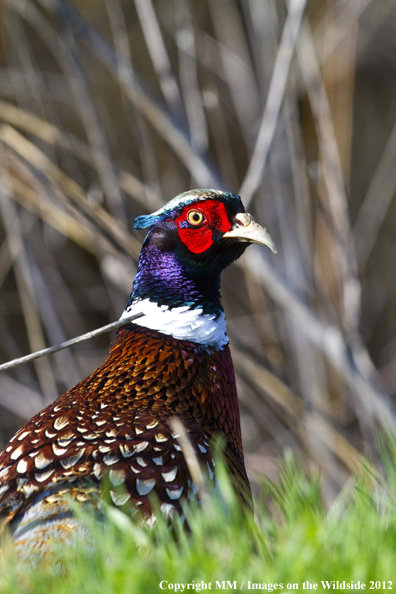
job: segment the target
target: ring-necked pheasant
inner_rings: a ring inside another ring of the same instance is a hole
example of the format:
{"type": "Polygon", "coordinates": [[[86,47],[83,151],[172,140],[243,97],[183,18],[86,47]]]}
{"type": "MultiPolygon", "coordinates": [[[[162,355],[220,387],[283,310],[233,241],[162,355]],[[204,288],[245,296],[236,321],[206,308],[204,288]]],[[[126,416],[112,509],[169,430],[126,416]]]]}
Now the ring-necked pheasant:
{"type": "Polygon", "coordinates": [[[92,502],[99,491],[102,477],[107,474],[112,501],[117,507],[128,503],[132,509],[139,509],[149,522],[154,520],[149,498],[154,491],[165,516],[181,510],[180,500],[197,491],[180,446],[168,422],[175,416],[181,419],[201,464],[212,478],[215,471],[210,448],[211,437],[220,431],[226,439],[225,459],[241,500],[249,505],[251,498],[250,486],[245,470],[234,371],[227,339],[225,317],[220,299],[220,275],[223,269],[240,257],[250,242],[265,245],[276,251],[272,238],[245,210],[240,198],[234,194],[211,190],[194,190],[179,195],[153,214],[136,218],[135,229],[150,228],[142,248],[132,293],[121,319],[142,311],[143,317],[122,326],[106,361],[95,371],[30,420],[9,442],[0,456],[0,525],[9,524],[18,550],[22,555],[31,550],[45,552],[52,541],[64,538],[79,525],[70,508],[70,499],[92,502]]]}

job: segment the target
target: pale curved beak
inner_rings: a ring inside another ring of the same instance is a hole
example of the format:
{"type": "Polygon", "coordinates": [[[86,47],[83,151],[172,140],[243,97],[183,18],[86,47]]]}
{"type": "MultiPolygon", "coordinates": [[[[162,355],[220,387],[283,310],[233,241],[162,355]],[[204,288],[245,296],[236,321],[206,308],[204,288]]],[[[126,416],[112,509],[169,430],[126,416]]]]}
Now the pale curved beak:
{"type": "Polygon", "coordinates": [[[235,222],[231,230],[223,235],[223,238],[233,238],[243,242],[254,243],[269,247],[273,253],[277,253],[277,249],[273,239],[266,229],[257,223],[249,213],[237,213],[234,218],[235,222]]]}

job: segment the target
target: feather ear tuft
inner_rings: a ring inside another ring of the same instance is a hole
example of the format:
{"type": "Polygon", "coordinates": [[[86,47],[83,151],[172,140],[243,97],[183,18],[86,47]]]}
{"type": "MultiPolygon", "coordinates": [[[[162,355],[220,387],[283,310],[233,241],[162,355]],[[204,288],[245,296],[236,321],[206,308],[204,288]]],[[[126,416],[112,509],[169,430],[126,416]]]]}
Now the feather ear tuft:
{"type": "Polygon", "coordinates": [[[145,215],[137,217],[134,221],[134,228],[136,231],[144,229],[153,225],[157,222],[158,218],[158,217],[151,215],[145,215]]]}

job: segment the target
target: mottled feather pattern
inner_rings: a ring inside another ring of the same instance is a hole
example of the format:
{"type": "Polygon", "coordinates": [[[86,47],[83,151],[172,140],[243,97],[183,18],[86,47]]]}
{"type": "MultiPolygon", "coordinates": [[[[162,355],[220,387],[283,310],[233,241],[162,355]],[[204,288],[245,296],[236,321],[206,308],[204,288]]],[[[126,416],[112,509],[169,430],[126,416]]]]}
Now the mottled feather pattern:
{"type": "Polygon", "coordinates": [[[99,522],[102,518],[100,498],[101,491],[99,486],[94,484],[90,479],[79,478],[75,475],[70,482],[63,481],[51,482],[27,502],[21,513],[17,514],[12,522],[12,530],[15,550],[20,561],[34,562],[34,556],[38,553],[42,555],[51,554],[55,543],[75,543],[80,545],[92,546],[90,534],[83,524],[75,516],[69,501],[74,501],[83,506],[89,511],[96,510],[99,522]]]}
{"type": "Polygon", "coordinates": [[[234,371],[228,346],[219,352],[213,349],[199,350],[194,344],[177,340],[153,331],[130,324],[121,330],[108,358],[93,374],[78,384],[37,415],[14,436],[0,457],[0,515],[9,514],[9,519],[33,503],[41,490],[50,486],[62,487],[62,483],[74,484],[89,477],[89,484],[98,486],[103,476],[107,475],[112,486],[111,497],[115,505],[129,504],[138,509],[148,518],[151,514],[149,496],[153,489],[164,511],[181,511],[180,500],[196,490],[179,444],[168,423],[170,418],[177,416],[183,421],[198,458],[209,477],[213,477],[214,465],[209,444],[217,428],[224,433],[227,441],[225,456],[231,471],[236,476],[236,485],[242,500],[249,503],[250,495],[249,485],[244,466],[234,371]]]}

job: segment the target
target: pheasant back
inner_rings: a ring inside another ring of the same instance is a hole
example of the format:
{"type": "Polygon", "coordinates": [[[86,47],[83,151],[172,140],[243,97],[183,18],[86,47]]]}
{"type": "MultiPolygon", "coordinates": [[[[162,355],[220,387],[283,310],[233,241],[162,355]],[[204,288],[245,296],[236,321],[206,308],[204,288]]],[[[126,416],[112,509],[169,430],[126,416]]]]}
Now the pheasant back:
{"type": "Polygon", "coordinates": [[[94,504],[103,476],[109,477],[111,501],[117,506],[129,505],[153,522],[149,495],[154,491],[165,517],[181,511],[180,499],[196,493],[197,487],[193,482],[176,434],[171,431],[168,420],[176,416],[182,420],[198,458],[209,479],[213,479],[215,470],[210,444],[215,432],[220,430],[226,437],[225,461],[233,470],[238,493],[245,504],[250,505],[250,489],[244,465],[234,372],[229,348],[197,352],[194,344],[176,340],[153,331],[129,325],[121,330],[108,358],[101,367],[37,415],[15,435],[0,457],[0,514],[7,517],[22,548],[31,537],[41,536],[44,547],[48,537],[48,528],[59,515],[63,518],[57,529],[69,531],[76,525],[65,495],[70,495],[78,501],[94,504]]]}

